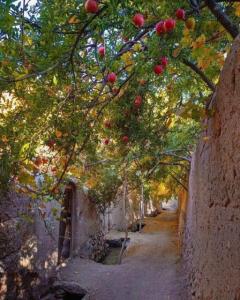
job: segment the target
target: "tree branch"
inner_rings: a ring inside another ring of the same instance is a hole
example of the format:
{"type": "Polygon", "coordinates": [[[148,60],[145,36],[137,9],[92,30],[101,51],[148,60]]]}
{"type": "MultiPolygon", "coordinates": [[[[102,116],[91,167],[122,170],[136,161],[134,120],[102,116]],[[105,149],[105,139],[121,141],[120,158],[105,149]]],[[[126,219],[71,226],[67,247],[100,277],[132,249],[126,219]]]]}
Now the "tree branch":
{"type": "Polygon", "coordinates": [[[0,81],[3,81],[8,83],[12,83],[22,81],[26,79],[27,79],[31,78],[45,75],[50,72],[58,66],[59,66],[61,62],[60,61],[58,62],[57,63],[50,67],[45,70],[38,72],[24,75],[24,76],[17,78],[6,78],[0,77],[0,81]]]}
{"type": "Polygon", "coordinates": [[[91,18],[90,18],[88,22],[86,22],[84,26],[83,26],[79,32],[77,37],[72,47],[71,53],[70,56],[70,61],[74,59],[73,58],[74,54],[79,42],[80,42],[82,35],[85,31],[86,29],[94,20],[95,19],[108,7],[105,6],[101,8],[97,14],[96,14],[91,18]]]}
{"type": "Polygon", "coordinates": [[[171,173],[169,171],[170,176],[179,184],[187,191],[188,191],[188,188],[184,185],[186,184],[184,184],[175,176],[171,173]]]}
{"type": "Polygon", "coordinates": [[[222,2],[231,3],[240,2],[240,0],[216,0],[216,2],[222,2]]]}
{"type": "Polygon", "coordinates": [[[222,7],[214,0],[205,0],[205,2],[208,7],[212,13],[226,30],[230,33],[233,38],[236,38],[239,33],[239,31],[238,27],[234,24],[233,23],[224,11],[222,7]]]}
{"type": "Polygon", "coordinates": [[[129,51],[140,39],[152,29],[153,29],[156,24],[156,22],[155,22],[144,28],[144,30],[139,32],[132,41],[128,42],[122,46],[122,47],[116,55],[115,58],[117,58],[121,56],[125,53],[129,51]]]}
{"type": "Polygon", "coordinates": [[[191,62],[186,59],[183,59],[182,61],[185,65],[189,67],[196,73],[197,73],[210,89],[214,92],[215,90],[215,86],[213,82],[204,74],[202,70],[198,68],[195,64],[191,62]]]}
{"type": "Polygon", "coordinates": [[[191,8],[192,6],[193,11],[199,13],[200,9],[200,0],[189,0],[190,4],[191,8]]]}

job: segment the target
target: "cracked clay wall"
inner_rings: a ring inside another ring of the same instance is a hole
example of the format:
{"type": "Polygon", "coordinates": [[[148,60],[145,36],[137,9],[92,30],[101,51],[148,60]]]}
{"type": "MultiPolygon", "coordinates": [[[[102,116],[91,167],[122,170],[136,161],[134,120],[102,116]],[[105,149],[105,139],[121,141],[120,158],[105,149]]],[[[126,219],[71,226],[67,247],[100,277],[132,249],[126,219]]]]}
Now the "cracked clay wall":
{"type": "Polygon", "coordinates": [[[185,235],[185,251],[186,267],[189,274],[190,284],[189,288],[190,294],[189,299],[240,300],[240,38],[238,37],[235,41],[224,66],[218,86],[212,100],[210,108],[214,110],[214,115],[205,121],[205,129],[201,137],[192,161],[189,188],[189,197],[187,219],[185,235]]]}

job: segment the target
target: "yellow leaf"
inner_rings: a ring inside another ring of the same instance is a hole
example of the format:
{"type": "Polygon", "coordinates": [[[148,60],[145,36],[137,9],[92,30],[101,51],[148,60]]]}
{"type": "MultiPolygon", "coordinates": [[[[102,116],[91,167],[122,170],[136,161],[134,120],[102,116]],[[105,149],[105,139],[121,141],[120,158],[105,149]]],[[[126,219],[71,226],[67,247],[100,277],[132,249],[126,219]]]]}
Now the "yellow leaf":
{"type": "Polygon", "coordinates": [[[56,94],[56,93],[53,89],[49,88],[47,88],[47,92],[49,96],[55,96],[56,94]]]}
{"type": "Polygon", "coordinates": [[[235,6],[235,15],[238,17],[240,17],[240,3],[236,3],[235,6]]]}
{"type": "Polygon", "coordinates": [[[173,56],[174,58],[178,57],[180,53],[182,48],[180,47],[176,48],[173,52],[173,56]]]}
{"type": "Polygon", "coordinates": [[[57,85],[58,81],[56,76],[54,74],[53,79],[54,86],[55,85],[57,85]]]}
{"type": "Polygon", "coordinates": [[[85,182],[87,183],[85,183],[88,188],[94,188],[97,183],[97,182],[96,178],[92,177],[90,178],[85,182]]]}
{"type": "Polygon", "coordinates": [[[205,43],[206,42],[206,38],[204,34],[203,34],[199,36],[192,44],[193,49],[201,48],[205,43]]]}
{"type": "Polygon", "coordinates": [[[3,143],[7,143],[8,141],[8,137],[7,139],[6,135],[3,135],[2,137],[2,141],[3,143]]]}
{"type": "Polygon", "coordinates": [[[183,37],[181,41],[182,46],[185,47],[190,46],[192,43],[192,39],[190,34],[190,30],[189,29],[185,27],[183,31],[183,37]]]}
{"type": "Polygon", "coordinates": [[[63,134],[62,133],[62,132],[56,129],[55,134],[57,138],[61,138],[63,134]]]}
{"type": "Polygon", "coordinates": [[[201,50],[201,55],[199,55],[199,50],[196,49],[196,50],[197,51],[193,50],[193,54],[196,58],[198,63],[198,67],[204,70],[205,69],[207,69],[211,63],[215,61],[215,57],[214,53],[210,49],[206,47],[202,47],[201,50]]]}
{"type": "Polygon", "coordinates": [[[190,30],[194,30],[195,28],[196,22],[194,18],[192,17],[188,19],[187,19],[185,24],[186,28],[188,28],[190,30]]]}
{"type": "Polygon", "coordinates": [[[216,55],[216,59],[219,65],[222,66],[223,66],[225,61],[224,54],[225,53],[218,52],[216,55]]]}
{"type": "Polygon", "coordinates": [[[24,35],[24,42],[31,46],[33,43],[32,39],[28,36],[26,35],[24,35]]]}
{"type": "Polygon", "coordinates": [[[22,184],[28,185],[35,186],[36,183],[35,182],[34,176],[26,172],[22,171],[21,171],[18,177],[18,179],[21,185],[22,184]]]}
{"type": "Polygon", "coordinates": [[[190,36],[186,36],[181,39],[181,44],[183,47],[187,47],[191,45],[192,43],[192,38],[190,36]]]}
{"type": "Polygon", "coordinates": [[[1,61],[1,65],[3,66],[7,66],[10,62],[6,60],[2,60],[4,61],[1,61]]]}
{"type": "Polygon", "coordinates": [[[74,16],[71,17],[68,21],[69,24],[76,24],[80,22],[81,21],[77,18],[78,17],[74,15],[74,16]]]}
{"type": "Polygon", "coordinates": [[[137,52],[141,51],[142,47],[141,44],[137,43],[133,46],[133,50],[137,52]]]}
{"type": "Polygon", "coordinates": [[[189,29],[185,27],[183,31],[184,38],[185,37],[190,35],[190,30],[189,29]]]}
{"type": "Polygon", "coordinates": [[[125,69],[130,72],[132,70],[134,62],[133,63],[132,57],[132,53],[128,51],[129,52],[127,52],[122,55],[122,59],[125,63],[126,66],[129,66],[125,69]]]}
{"type": "Polygon", "coordinates": [[[131,72],[132,68],[133,70],[133,65],[131,64],[130,66],[130,63],[126,69],[126,71],[131,72]]]}
{"type": "Polygon", "coordinates": [[[132,63],[132,56],[131,52],[127,51],[129,52],[127,52],[122,55],[122,59],[125,63],[127,65],[132,63]]]}
{"type": "Polygon", "coordinates": [[[209,58],[205,57],[201,57],[199,58],[198,59],[198,67],[203,70],[207,69],[209,66],[211,62],[211,58],[207,57],[209,58]]]}
{"type": "Polygon", "coordinates": [[[166,124],[166,125],[168,128],[172,128],[173,127],[175,122],[174,121],[172,118],[169,118],[166,124]]]}
{"type": "Polygon", "coordinates": [[[83,176],[84,172],[82,168],[75,166],[71,166],[68,171],[68,173],[72,173],[70,174],[76,177],[80,177],[83,176]]]}

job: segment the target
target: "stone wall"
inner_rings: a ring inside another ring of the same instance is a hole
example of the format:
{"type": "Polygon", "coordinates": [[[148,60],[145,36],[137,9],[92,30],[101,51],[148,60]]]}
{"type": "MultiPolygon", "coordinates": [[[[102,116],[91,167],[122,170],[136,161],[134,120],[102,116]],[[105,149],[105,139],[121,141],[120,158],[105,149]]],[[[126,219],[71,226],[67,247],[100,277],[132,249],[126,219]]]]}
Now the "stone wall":
{"type": "Polygon", "coordinates": [[[240,51],[240,38],[238,37],[235,42],[224,66],[218,86],[210,107],[214,111],[214,115],[206,120],[205,129],[196,150],[192,162],[189,186],[189,198],[185,248],[186,267],[190,275],[190,299],[236,300],[240,299],[240,174],[240,51]]]}
{"type": "MultiPolygon", "coordinates": [[[[0,299],[16,300],[17,299],[39,299],[39,295],[48,290],[49,285],[54,278],[58,260],[59,234],[59,217],[62,209],[56,201],[52,201],[45,203],[22,196],[13,192],[0,198],[0,299]]],[[[101,260],[106,253],[107,250],[102,229],[100,218],[97,212],[95,204],[90,200],[86,193],[76,187],[73,193],[71,219],[71,241],[68,243],[71,249],[69,249],[70,257],[79,256],[97,261],[101,260]]]]}
{"type": "Polygon", "coordinates": [[[52,213],[52,207],[56,211],[59,207],[56,203],[52,202],[39,205],[38,200],[30,201],[29,198],[17,195],[13,192],[1,197],[0,204],[0,299],[37,299],[39,293],[43,292],[48,285],[50,279],[54,272],[57,262],[57,247],[58,223],[52,213]]]}

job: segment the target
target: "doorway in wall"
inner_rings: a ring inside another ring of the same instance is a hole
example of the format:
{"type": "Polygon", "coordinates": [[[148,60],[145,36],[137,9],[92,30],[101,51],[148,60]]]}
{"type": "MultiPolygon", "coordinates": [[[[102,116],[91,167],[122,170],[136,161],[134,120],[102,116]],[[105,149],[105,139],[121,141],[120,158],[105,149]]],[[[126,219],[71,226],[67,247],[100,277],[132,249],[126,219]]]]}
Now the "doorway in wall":
{"type": "Polygon", "coordinates": [[[76,187],[73,183],[69,183],[65,188],[64,197],[60,218],[59,228],[58,249],[58,264],[62,262],[64,260],[70,257],[71,252],[72,236],[72,213],[73,199],[76,187]]]}

